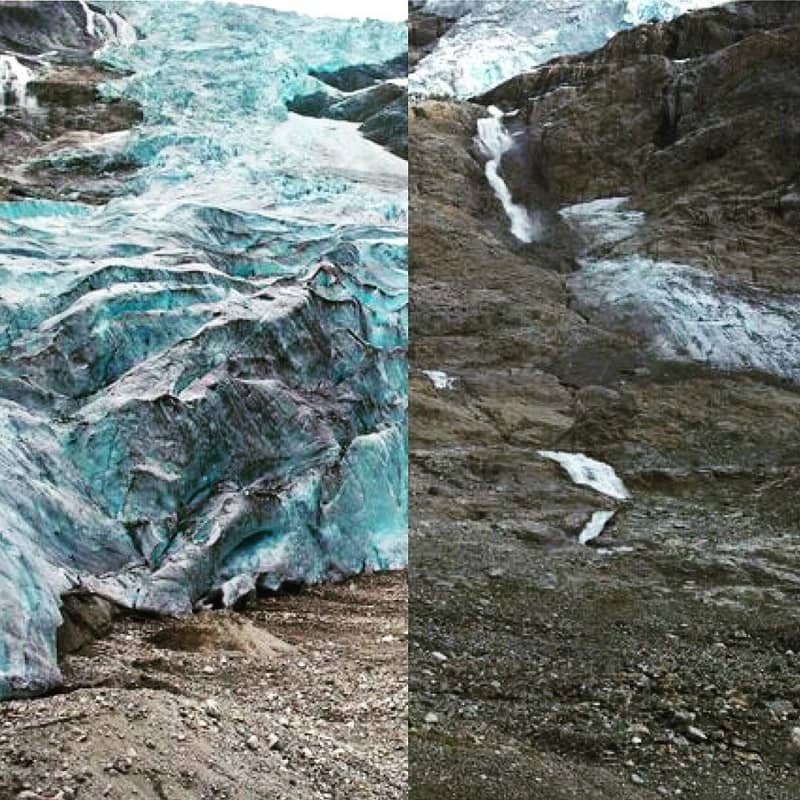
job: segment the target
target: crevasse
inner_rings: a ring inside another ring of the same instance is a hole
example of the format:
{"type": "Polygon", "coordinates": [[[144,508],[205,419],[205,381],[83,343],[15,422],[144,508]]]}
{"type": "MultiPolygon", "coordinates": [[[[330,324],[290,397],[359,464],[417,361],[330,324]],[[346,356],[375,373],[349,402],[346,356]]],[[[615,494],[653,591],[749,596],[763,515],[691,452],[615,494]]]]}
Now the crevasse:
{"type": "Polygon", "coordinates": [[[74,201],[30,200],[0,203],[0,598],[0,697],[39,692],[60,681],[55,649],[63,593],[91,590],[132,608],[171,613],[234,602],[254,588],[276,588],[286,581],[313,581],[406,564],[407,519],[407,184],[405,162],[362,140],[352,123],[297,119],[287,114],[285,100],[321,86],[308,72],[388,59],[407,48],[404,24],[314,19],[258,8],[208,3],[126,3],[127,25],[97,11],[86,24],[105,45],[98,57],[132,73],[101,88],[106,98],[129,97],[141,103],[145,122],[129,133],[99,135],[49,159],[66,172],[90,158],[102,170],[119,163],[134,167],[109,202],[96,206],[74,201]],[[360,146],[349,159],[344,150],[358,140],[360,146]]]}

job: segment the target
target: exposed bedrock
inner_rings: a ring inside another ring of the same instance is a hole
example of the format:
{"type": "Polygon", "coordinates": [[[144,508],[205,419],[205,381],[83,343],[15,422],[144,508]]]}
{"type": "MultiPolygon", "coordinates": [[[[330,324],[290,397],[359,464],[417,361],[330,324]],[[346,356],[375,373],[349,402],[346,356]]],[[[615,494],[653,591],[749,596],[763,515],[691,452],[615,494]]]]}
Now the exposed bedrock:
{"type": "Polygon", "coordinates": [[[786,290],[798,288],[798,274],[789,253],[800,218],[796,212],[797,179],[794,167],[800,148],[799,86],[800,68],[794,56],[800,42],[800,7],[790,2],[731,4],[688,14],[671,22],[648,25],[618,34],[603,48],[589,55],[563,58],[511,80],[479,98],[479,102],[521,111],[508,122],[517,134],[517,148],[504,159],[503,173],[517,200],[556,208],[601,197],[630,196],[630,207],[646,212],[646,222],[626,249],[660,259],[682,260],[751,282],[786,290]]]}
{"type": "Polygon", "coordinates": [[[359,131],[368,139],[382,145],[394,154],[407,159],[408,153],[408,94],[407,87],[408,57],[404,54],[382,64],[347,67],[331,72],[310,71],[311,76],[317,78],[322,85],[319,91],[294,97],[287,105],[288,109],[305,116],[321,117],[360,123],[359,131]]]}
{"type": "Polygon", "coordinates": [[[708,800],[740,792],[789,798],[798,791],[788,725],[759,710],[796,684],[794,655],[775,665],[785,635],[797,632],[798,491],[800,482],[797,151],[800,131],[798,4],[747,3],[723,6],[619,34],[598,52],[554,61],[471,102],[413,101],[410,109],[411,305],[410,463],[411,467],[411,725],[412,797],[493,797],[500,787],[512,795],[630,797],[662,786],[708,800]],[[744,685],[751,691],[746,725],[763,758],[757,775],[731,757],[729,744],[708,744],[702,761],[686,762],[687,747],[672,747],[671,707],[691,708],[707,730],[723,729],[730,718],[723,704],[744,685]],[[511,146],[498,169],[517,203],[542,220],[544,236],[526,244],[512,233],[510,214],[485,172],[487,155],[476,142],[479,120],[490,118],[489,105],[499,106],[511,146]],[[539,451],[582,454],[613,467],[632,497],[622,506],[570,480],[539,451]],[[663,691],[641,677],[648,664],[671,681],[663,691]],[[646,727],[651,740],[630,744],[633,725],[646,727]],[[583,547],[577,542],[596,531],[596,520],[607,520],[601,534],[583,547]],[[749,642],[746,665],[736,637],[749,642]],[[645,786],[630,782],[634,765],[645,786]]]}
{"type": "Polygon", "coordinates": [[[434,50],[439,40],[456,21],[456,19],[426,12],[424,8],[424,2],[416,2],[412,0],[409,4],[409,65],[413,69],[419,61],[434,50]]]}
{"type": "MultiPolygon", "coordinates": [[[[774,473],[796,483],[797,435],[799,330],[796,242],[800,220],[794,210],[800,123],[796,52],[800,39],[798,7],[791,3],[739,3],[620,33],[594,54],[560,59],[504,84],[473,103],[417,102],[411,108],[413,326],[411,458],[427,476],[453,472],[462,461],[470,474],[493,474],[522,491],[522,474],[531,494],[523,502],[526,514],[538,519],[545,539],[574,530],[572,516],[580,490],[563,488],[565,496],[555,497],[531,448],[583,451],[618,468],[632,490],[659,480],[695,482],[709,469],[759,482],[774,473]],[[483,173],[485,156],[475,142],[477,121],[488,116],[487,104],[499,105],[515,145],[503,157],[500,172],[516,201],[544,220],[545,236],[526,245],[512,234],[507,213],[483,173]],[[438,446],[451,449],[439,462],[438,446]],[[445,375],[436,385],[428,374],[445,375]]],[[[500,497],[471,495],[459,512],[477,518],[504,513],[500,497]]],[[[603,507],[584,494],[581,508],[603,507]]]]}
{"type": "Polygon", "coordinates": [[[129,100],[105,100],[97,87],[121,74],[93,60],[94,53],[108,42],[135,41],[137,31],[118,14],[75,2],[4,2],[0,19],[0,86],[4,92],[0,106],[0,200],[21,197],[68,198],[100,203],[120,190],[119,179],[137,165],[129,158],[115,160],[107,154],[113,139],[142,120],[140,105],[129,100]],[[81,149],[80,158],[60,159],[62,152],[81,149]]]}
{"type": "Polygon", "coordinates": [[[798,190],[795,162],[800,151],[800,74],[794,54],[800,44],[800,10],[792,3],[739,3],[688,14],[672,22],[649,25],[616,35],[604,48],[589,55],[559,59],[497,87],[479,100],[519,113],[504,118],[516,144],[502,159],[501,173],[514,199],[550,225],[550,237],[563,242],[563,220],[580,239],[572,250],[581,263],[592,262],[571,285],[579,308],[594,322],[626,328],[662,356],[725,367],[752,368],[795,380],[798,277],[795,242],[800,219],[795,209],[798,190]],[[719,296],[687,305],[681,294],[702,287],[719,296]],[[616,211],[598,204],[603,199],[628,198],[616,211]],[[615,295],[626,292],[626,311],[617,314],[615,295]],[[634,212],[640,217],[622,231],[623,215],[634,212]],[[619,231],[618,237],[599,232],[598,221],[619,231]],[[683,327],[685,341],[674,341],[671,332],[683,327]],[[642,271],[647,261],[655,265],[646,278],[642,271]]]}

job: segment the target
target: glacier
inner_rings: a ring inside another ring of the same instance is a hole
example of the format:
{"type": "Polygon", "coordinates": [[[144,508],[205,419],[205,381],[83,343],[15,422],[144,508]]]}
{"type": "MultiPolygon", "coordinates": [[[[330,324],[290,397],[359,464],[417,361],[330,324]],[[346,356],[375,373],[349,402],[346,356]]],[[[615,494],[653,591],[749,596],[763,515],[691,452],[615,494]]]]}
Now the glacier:
{"type": "MultiPolygon", "coordinates": [[[[393,58],[406,49],[406,25],[372,20],[321,20],[244,5],[177,3],[72,4],[74,17],[96,41],[96,59],[126,73],[100,86],[103,98],[139,102],[144,122],[130,130],[87,136],[47,155],[48,166],[68,174],[91,168],[102,174],[125,164],[120,188],[100,205],[80,197],[14,198],[0,204],[0,697],[35,694],[59,685],[56,639],[65,594],[88,591],[142,612],[185,614],[197,608],[231,605],[252,592],[407,564],[407,163],[360,136],[352,123],[297,118],[286,110],[290,98],[323,87],[311,73],[393,58]]],[[[36,78],[48,74],[47,53],[25,61],[36,78]]],[[[21,73],[6,59],[0,77],[19,86],[21,73]]]]}
{"type": "Polygon", "coordinates": [[[654,19],[667,21],[687,11],[719,4],[718,0],[594,0],[590,3],[580,0],[537,0],[533,3],[514,0],[425,0],[423,11],[457,20],[438,42],[436,48],[419,63],[409,80],[411,94],[420,97],[449,97],[466,98],[478,96],[504,81],[558,56],[592,50],[601,46],[615,33],[654,19]]]}
{"type": "Polygon", "coordinates": [[[591,319],[601,314],[606,324],[637,334],[652,354],[661,360],[692,361],[728,371],[751,370],[769,374],[798,383],[800,378],[800,297],[793,293],[768,290],[708,272],[691,265],[653,260],[638,254],[609,259],[587,260],[568,281],[579,311],[591,319]]]}

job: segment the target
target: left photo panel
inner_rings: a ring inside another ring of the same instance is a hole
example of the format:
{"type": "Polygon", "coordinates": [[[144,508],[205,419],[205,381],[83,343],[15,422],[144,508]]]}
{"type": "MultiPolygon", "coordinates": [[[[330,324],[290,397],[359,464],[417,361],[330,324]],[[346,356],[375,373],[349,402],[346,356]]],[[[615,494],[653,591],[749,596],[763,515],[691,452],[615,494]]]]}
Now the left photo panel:
{"type": "Polygon", "coordinates": [[[0,2],[0,798],[74,798],[398,798],[407,796],[408,224],[406,3],[310,0],[75,2],[0,2]]]}

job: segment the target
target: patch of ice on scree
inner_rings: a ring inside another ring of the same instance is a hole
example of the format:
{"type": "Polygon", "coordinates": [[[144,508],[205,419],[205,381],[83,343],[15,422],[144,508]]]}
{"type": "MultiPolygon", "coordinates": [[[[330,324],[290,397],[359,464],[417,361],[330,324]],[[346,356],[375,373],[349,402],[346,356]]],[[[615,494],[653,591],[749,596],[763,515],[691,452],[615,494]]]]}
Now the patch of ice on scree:
{"type": "Polygon", "coordinates": [[[605,495],[617,500],[630,500],[630,494],[611,466],[603,462],[590,458],[582,453],[573,453],[558,451],[539,451],[539,455],[547,459],[555,461],[561,465],[576,484],[587,486],[605,495]]]}

